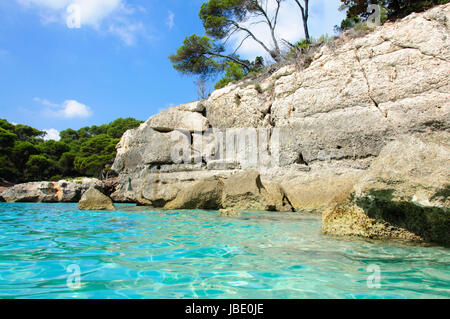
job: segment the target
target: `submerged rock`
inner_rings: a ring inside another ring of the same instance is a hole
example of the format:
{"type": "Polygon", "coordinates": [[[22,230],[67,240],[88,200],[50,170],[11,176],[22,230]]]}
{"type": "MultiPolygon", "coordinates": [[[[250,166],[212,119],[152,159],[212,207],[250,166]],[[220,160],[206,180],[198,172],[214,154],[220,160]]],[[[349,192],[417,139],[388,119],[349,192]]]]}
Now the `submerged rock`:
{"type": "Polygon", "coordinates": [[[78,204],[78,208],[81,210],[114,210],[115,208],[112,201],[109,197],[105,195],[95,188],[92,187],[84,193],[81,199],[78,204]]]}
{"type": "Polygon", "coordinates": [[[323,214],[323,231],[328,234],[345,235],[355,235],[373,238],[396,238],[420,240],[450,245],[450,168],[448,164],[450,160],[450,134],[445,132],[402,137],[386,146],[367,172],[354,187],[349,197],[342,200],[332,209],[327,211],[323,214]]]}
{"type": "Polygon", "coordinates": [[[224,209],[220,209],[219,212],[219,216],[224,217],[240,217],[242,214],[235,209],[233,208],[226,208],[224,209]]]}

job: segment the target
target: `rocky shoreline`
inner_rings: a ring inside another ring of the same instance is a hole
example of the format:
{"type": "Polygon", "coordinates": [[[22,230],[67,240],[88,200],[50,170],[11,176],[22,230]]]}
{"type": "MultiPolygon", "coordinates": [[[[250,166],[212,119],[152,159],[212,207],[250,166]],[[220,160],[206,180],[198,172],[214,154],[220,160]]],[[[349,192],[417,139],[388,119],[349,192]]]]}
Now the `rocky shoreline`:
{"type": "Polygon", "coordinates": [[[103,181],[93,178],[81,178],[69,181],[63,180],[56,182],[32,182],[11,186],[0,192],[0,201],[12,203],[15,202],[26,202],[31,203],[35,202],[50,203],[56,203],[60,202],[67,203],[71,203],[78,202],[86,191],[91,188],[95,188],[108,195],[115,189],[117,180],[111,179],[103,181]]]}
{"type": "Polygon", "coordinates": [[[388,23],[363,37],[354,39],[344,36],[332,45],[323,46],[306,69],[293,64],[283,67],[260,82],[244,81],[216,91],[206,100],[173,107],[150,118],[138,128],[126,132],[117,147],[117,155],[112,169],[118,173],[116,186],[108,189],[92,181],[77,186],[70,183],[41,183],[25,186],[17,185],[0,193],[5,201],[76,201],[93,184],[117,202],[130,202],[163,209],[200,209],[223,210],[224,215],[240,210],[323,213],[323,231],[328,234],[377,238],[394,238],[450,244],[450,203],[448,198],[450,181],[450,83],[450,4],[438,6],[422,14],[413,14],[395,23],[388,23]]]}

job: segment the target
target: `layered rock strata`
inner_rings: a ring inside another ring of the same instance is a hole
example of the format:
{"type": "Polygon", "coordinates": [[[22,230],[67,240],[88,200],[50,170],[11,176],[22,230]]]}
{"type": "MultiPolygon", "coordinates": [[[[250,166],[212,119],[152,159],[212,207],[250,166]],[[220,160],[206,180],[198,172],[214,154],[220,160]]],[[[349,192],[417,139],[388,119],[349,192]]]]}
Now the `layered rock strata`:
{"type": "Polygon", "coordinates": [[[230,85],[212,93],[209,99],[172,108],[152,117],[138,128],[125,133],[118,145],[118,153],[113,168],[119,175],[119,187],[112,196],[115,201],[129,201],[166,209],[187,208],[217,209],[233,207],[237,209],[321,212],[334,206],[333,199],[343,193],[349,193],[380,153],[384,146],[402,136],[410,136],[417,133],[447,131],[450,126],[450,42],[449,33],[450,5],[446,4],[420,14],[413,14],[395,23],[388,23],[363,37],[354,39],[344,35],[333,44],[321,47],[307,68],[301,69],[294,64],[283,67],[258,83],[250,80],[230,85]]]}
{"type": "Polygon", "coordinates": [[[335,207],[324,212],[322,228],[325,233],[340,235],[354,235],[372,238],[394,238],[436,242],[450,246],[450,167],[449,163],[450,155],[450,133],[440,132],[402,137],[386,146],[367,172],[355,184],[349,196],[338,199],[335,207]]]}

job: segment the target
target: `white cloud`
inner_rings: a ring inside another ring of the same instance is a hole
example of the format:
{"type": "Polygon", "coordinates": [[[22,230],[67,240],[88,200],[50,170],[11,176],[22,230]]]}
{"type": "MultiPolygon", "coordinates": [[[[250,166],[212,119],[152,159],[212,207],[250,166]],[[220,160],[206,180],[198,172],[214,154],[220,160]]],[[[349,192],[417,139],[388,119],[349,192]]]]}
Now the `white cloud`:
{"type": "Polygon", "coordinates": [[[69,6],[74,5],[79,6],[81,13],[81,24],[98,27],[103,20],[116,10],[123,8],[122,0],[17,0],[18,3],[26,7],[33,8],[37,8],[44,19],[46,18],[52,20],[59,18],[67,18],[69,14],[66,11],[69,6]]]}
{"type": "Polygon", "coordinates": [[[135,24],[130,24],[114,25],[110,25],[109,29],[109,33],[110,32],[117,35],[126,45],[131,46],[135,44],[137,40],[137,34],[141,31],[143,32],[145,28],[144,27],[142,23],[139,23],[135,24]]]}
{"type": "Polygon", "coordinates": [[[169,30],[173,29],[173,28],[175,25],[175,14],[171,11],[169,11],[168,17],[166,21],[166,24],[169,29],[169,30]]]}
{"type": "Polygon", "coordinates": [[[65,100],[62,104],[58,104],[51,102],[46,99],[34,98],[34,100],[40,103],[46,107],[44,110],[44,114],[51,117],[70,118],[86,118],[92,116],[93,113],[90,107],[75,100],[65,100]]]}
{"type": "Polygon", "coordinates": [[[59,141],[60,139],[59,131],[55,129],[51,128],[53,129],[45,129],[43,130],[47,133],[44,137],[44,141],[51,140],[59,141]]]}
{"type": "Polygon", "coordinates": [[[55,23],[59,22],[70,27],[69,21],[75,12],[72,11],[68,12],[68,8],[75,5],[76,11],[79,15],[79,27],[89,27],[101,32],[105,30],[119,37],[125,44],[130,45],[135,44],[137,34],[144,30],[143,23],[131,22],[129,17],[137,11],[142,12],[140,5],[136,8],[127,4],[125,0],[15,0],[21,5],[29,9],[37,10],[43,24],[55,23]]]}
{"type": "Polygon", "coordinates": [[[61,9],[65,7],[70,1],[68,0],[18,0],[16,1],[22,5],[27,6],[37,5],[50,8],[53,9],[61,9]]]}
{"type": "Polygon", "coordinates": [[[45,99],[40,99],[42,98],[35,97],[33,100],[40,103],[45,106],[52,107],[59,107],[59,105],[51,102],[49,100],[45,99]]]}
{"type": "Polygon", "coordinates": [[[89,107],[84,104],[78,102],[74,100],[66,100],[62,105],[63,109],[60,112],[61,115],[66,118],[82,117],[89,117],[93,114],[89,107]]]}

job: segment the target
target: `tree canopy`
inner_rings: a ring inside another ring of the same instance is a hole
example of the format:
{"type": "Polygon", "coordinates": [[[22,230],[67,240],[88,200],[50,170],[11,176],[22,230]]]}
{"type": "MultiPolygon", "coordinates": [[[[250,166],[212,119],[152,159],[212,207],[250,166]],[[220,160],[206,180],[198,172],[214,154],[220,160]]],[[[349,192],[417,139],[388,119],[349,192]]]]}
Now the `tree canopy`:
{"type": "Polygon", "coordinates": [[[45,132],[20,124],[15,125],[3,119],[0,119],[0,177],[13,182],[24,182],[42,180],[54,180],[66,177],[91,176],[96,177],[104,177],[109,170],[116,154],[115,148],[120,138],[126,130],[139,126],[143,122],[130,118],[120,118],[110,123],[97,126],[85,127],[78,130],[68,129],[60,132],[61,141],[43,140],[45,132]]]}
{"type": "Polygon", "coordinates": [[[237,32],[243,32],[245,36],[241,43],[249,38],[253,39],[256,42],[277,62],[281,60],[281,52],[279,42],[275,34],[275,31],[278,20],[278,16],[282,0],[274,0],[276,3],[276,9],[273,17],[269,17],[269,11],[263,6],[266,1],[250,0],[210,0],[202,4],[199,15],[205,29],[206,34],[211,36],[218,40],[222,40],[229,37],[237,32]],[[247,27],[243,24],[251,17],[260,17],[268,27],[272,40],[271,47],[256,36],[249,27],[247,27]]]}
{"type": "MultiPolygon", "coordinates": [[[[205,78],[221,71],[223,67],[222,59],[234,59],[231,57],[227,57],[221,53],[224,53],[224,48],[215,44],[209,36],[199,36],[195,34],[185,38],[182,46],[177,51],[175,55],[170,56],[170,59],[175,69],[185,74],[194,74],[205,78]]],[[[233,58],[238,62],[244,64],[236,58],[233,58]]]]}
{"type": "Polygon", "coordinates": [[[383,8],[387,15],[385,19],[394,20],[404,17],[414,12],[420,12],[428,9],[436,5],[441,4],[448,3],[450,0],[341,0],[342,3],[341,10],[347,10],[346,19],[343,20],[340,27],[341,30],[348,28],[361,21],[365,21],[370,14],[367,7],[371,4],[376,4],[383,8]]]}
{"type": "MultiPolygon", "coordinates": [[[[206,34],[202,36],[194,34],[185,38],[182,45],[170,59],[175,69],[184,74],[198,76],[203,79],[225,73],[225,77],[216,84],[216,88],[240,77],[238,76],[230,76],[231,73],[246,75],[248,73],[262,67],[261,63],[262,57],[256,57],[254,62],[245,61],[239,58],[238,52],[246,40],[250,39],[256,42],[263,50],[267,52],[274,61],[279,62],[283,59],[282,44],[287,43],[290,47],[295,46],[287,41],[278,37],[276,30],[278,23],[280,10],[283,2],[289,0],[210,0],[204,2],[200,8],[199,15],[206,34]],[[270,40],[262,40],[252,29],[255,24],[265,24],[270,40]],[[226,53],[226,49],[229,39],[238,34],[242,37],[232,53],[226,53]]],[[[294,0],[300,9],[306,40],[309,44],[310,39],[307,21],[309,16],[309,0],[294,0]]]]}

